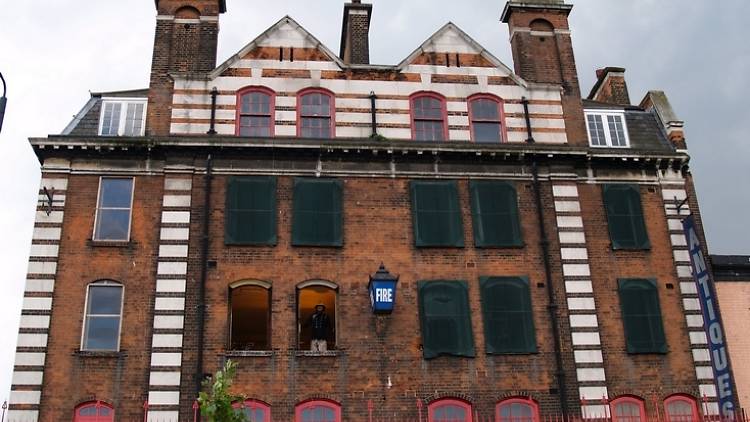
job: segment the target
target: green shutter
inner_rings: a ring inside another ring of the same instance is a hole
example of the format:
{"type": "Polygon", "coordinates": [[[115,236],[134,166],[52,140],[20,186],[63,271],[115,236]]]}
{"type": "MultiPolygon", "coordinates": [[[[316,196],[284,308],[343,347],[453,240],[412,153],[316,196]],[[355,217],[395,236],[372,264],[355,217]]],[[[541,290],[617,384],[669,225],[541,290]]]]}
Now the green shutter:
{"type": "Polygon", "coordinates": [[[535,353],[537,349],[528,277],[481,277],[480,281],[486,350],[490,354],[535,353]]]}
{"type": "Polygon", "coordinates": [[[460,204],[457,189],[456,181],[411,181],[411,190],[413,225],[415,244],[418,247],[464,247],[463,229],[460,204]]]}
{"type": "Polygon", "coordinates": [[[612,246],[615,249],[650,249],[650,244],[646,229],[640,196],[640,191],[637,185],[619,184],[603,185],[603,194],[612,246]]]}
{"type": "Polygon", "coordinates": [[[468,284],[464,281],[454,281],[439,280],[435,281],[422,281],[418,282],[420,319],[423,343],[423,354],[425,359],[430,359],[442,355],[449,355],[469,357],[475,357],[468,297],[468,284]]]}
{"type": "Polygon", "coordinates": [[[511,183],[497,181],[471,181],[470,186],[474,236],[476,247],[504,247],[523,246],[518,212],[517,191],[511,183]]]}
{"type": "Polygon", "coordinates": [[[618,279],[620,303],[628,353],[667,353],[667,348],[659,302],[656,280],[647,279],[618,279]]]}
{"type": "Polygon", "coordinates": [[[276,179],[272,177],[233,177],[228,179],[226,191],[225,226],[225,243],[230,244],[251,244],[272,245],[277,243],[276,220],[276,179]]]}
{"type": "Polygon", "coordinates": [[[294,178],[293,199],[292,244],[296,246],[342,246],[343,242],[342,209],[342,198],[343,187],[342,182],[336,179],[304,178],[294,178]]]}

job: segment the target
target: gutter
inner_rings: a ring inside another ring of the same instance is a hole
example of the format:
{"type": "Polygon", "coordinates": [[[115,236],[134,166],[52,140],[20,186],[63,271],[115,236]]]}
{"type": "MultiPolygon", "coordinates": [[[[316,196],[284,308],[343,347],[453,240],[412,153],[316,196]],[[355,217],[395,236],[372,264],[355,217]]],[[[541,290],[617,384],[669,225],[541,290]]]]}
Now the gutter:
{"type": "Polygon", "coordinates": [[[204,376],[203,355],[205,331],[205,315],[206,311],[205,294],[207,280],[210,227],[210,210],[212,189],[212,156],[209,154],[206,159],[205,189],[203,217],[201,238],[200,275],[200,282],[198,290],[198,312],[197,367],[195,375],[196,391],[196,398],[202,389],[202,383],[204,376]]]}

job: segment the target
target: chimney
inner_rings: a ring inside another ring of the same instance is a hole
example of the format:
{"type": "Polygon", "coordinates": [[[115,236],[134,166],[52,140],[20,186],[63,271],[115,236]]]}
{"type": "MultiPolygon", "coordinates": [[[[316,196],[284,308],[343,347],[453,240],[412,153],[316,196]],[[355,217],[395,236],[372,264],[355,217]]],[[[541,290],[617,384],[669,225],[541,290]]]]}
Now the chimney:
{"type": "Polygon", "coordinates": [[[506,3],[501,20],[509,25],[510,39],[516,74],[530,82],[560,85],[562,89],[562,104],[568,144],[584,146],[588,144],[579,83],[568,21],[568,17],[573,7],[562,0],[530,0],[516,1],[512,0],[506,3]]]}
{"type": "Polygon", "coordinates": [[[372,4],[362,4],[360,0],[352,0],[352,3],[346,3],[344,9],[341,38],[340,56],[345,64],[370,64],[369,53],[369,33],[372,11],[372,4]]]}
{"type": "Polygon", "coordinates": [[[686,151],[687,147],[684,130],[684,121],[677,116],[666,95],[663,91],[649,91],[640,104],[640,107],[655,114],[665,133],[668,139],[677,151],[686,151]]]}
{"type": "Polygon", "coordinates": [[[184,74],[206,74],[215,68],[220,14],[226,11],[226,0],[155,0],[157,15],[150,83],[146,128],[147,134],[159,136],[169,135],[174,84],[171,75],[179,73],[184,74]]]}
{"type": "Polygon", "coordinates": [[[597,80],[587,99],[596,101],[619,105],[630,105],[630,99],[624,74],[626,69],[618,67],[607,67],[596,71],[597,80]]]}

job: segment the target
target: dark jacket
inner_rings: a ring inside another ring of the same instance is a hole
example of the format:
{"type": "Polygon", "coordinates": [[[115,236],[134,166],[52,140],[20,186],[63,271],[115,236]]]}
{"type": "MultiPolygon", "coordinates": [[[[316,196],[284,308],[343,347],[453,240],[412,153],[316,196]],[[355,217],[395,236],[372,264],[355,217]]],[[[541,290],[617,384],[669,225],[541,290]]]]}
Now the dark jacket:
{"type": "Polygon", "coordinates": [[[330,319],[328,315],[324,313],[313,313],[310,317],[307,325],[312,326],[312,340],[327,340],[329,332],[331,326],[330,319]]]}

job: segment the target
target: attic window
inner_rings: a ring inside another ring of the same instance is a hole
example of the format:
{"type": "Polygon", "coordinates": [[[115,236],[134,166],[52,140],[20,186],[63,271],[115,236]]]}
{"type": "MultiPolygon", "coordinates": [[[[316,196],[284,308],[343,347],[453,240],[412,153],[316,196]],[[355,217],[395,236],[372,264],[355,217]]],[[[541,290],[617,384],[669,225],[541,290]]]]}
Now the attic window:
{"type": "Polygon", "coordinates": [[[144,135],[147,98],[103,98],[99,126],[99,135],[104,136],[142,136],[144,135]]]}
{"type": "Polygon", "coordinates": [[[599,147],[626,148],[630,146],[628,133],[625,121],[625,116],[624,111],[605,111],[599,110],[593,111],[585,110],[586,121],[588,132],[590,147],[599,147]]]}

